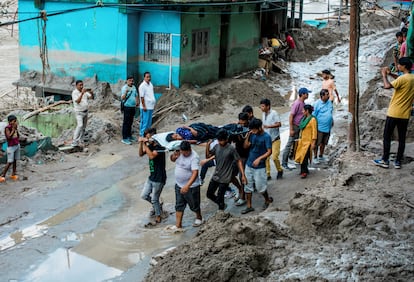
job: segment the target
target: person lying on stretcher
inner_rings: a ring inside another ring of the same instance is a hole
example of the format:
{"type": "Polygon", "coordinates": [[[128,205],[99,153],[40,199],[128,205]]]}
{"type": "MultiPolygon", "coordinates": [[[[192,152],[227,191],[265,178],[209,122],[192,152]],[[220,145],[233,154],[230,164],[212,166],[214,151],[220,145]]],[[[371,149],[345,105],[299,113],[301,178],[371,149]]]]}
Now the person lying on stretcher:
{"type": "Polygon", "coordinates": [[[166,136],[166,141],[169,142],[176,140],[186,140],[193,144],[197,144],[207,142],[207,141],[216,137],[216,134],[220,128],[226,129],[229,133],[231,135],[239,133],[243,133],[245,130],[243,127],[237,124],[228,124],[221,127],[203,123],[194,123],[187,126],[183,126],[176,129],[175,133],[171,133],[166,136]]]}

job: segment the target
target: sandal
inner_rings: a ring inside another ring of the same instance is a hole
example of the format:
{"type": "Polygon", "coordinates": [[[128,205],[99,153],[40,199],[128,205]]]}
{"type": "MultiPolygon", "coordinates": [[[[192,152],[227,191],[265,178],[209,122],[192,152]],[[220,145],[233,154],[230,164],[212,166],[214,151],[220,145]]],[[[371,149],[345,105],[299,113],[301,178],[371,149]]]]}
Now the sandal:
{"type": "Polygon", "coordinates": [[[182,228],[178,228],[176,225],[171,225],[169,226],[168,226],[164,229],[167,231],[171,232],[175,234],[177,233],[181,233],[185,231],[186,230],[182,228]]]}
{"type": "Polygon", "coordinates": [[[152,228],[156,226],[160,223],[162,222],[160,221],[161,222],[151,221],[147,223],[143,226],[146,228],[152,228]]]}

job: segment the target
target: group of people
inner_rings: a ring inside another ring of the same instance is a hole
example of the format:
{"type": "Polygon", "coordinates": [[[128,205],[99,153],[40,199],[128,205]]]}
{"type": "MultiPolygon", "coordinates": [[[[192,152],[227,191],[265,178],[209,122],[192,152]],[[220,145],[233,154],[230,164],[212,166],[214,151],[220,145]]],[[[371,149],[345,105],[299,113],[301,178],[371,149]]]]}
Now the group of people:
{"type": "MultiPolygon", "coordinates": [[[[261,118],[256,118],[250,105],[244,107],[238,117],[237,125],[249,129],[239,134],[230,135],[228,130],[224,127],[215,129],[214,141],[210,139],[206,145],[205,159],[201,160],[198,154],[191,147],[192,139],[199,134],[191,125],[187,127],[192,137],[184,137],[180,135],[171,140],[182,140],[179,149],[170,155],[170,160],[175,163],[175,197],[176,223],[172,230],[182,230],[182,219],[186,204],[195,214],[195,220],[193,226],[198,226],[203,223],[200,206],[200,188],[206,176],[206,172],[209,167],[216,167],[208,184],[206,196],[218,206],[218,210],[226,210],[225,194],[232,182],[239,190],[235,202],[236,206],[246,206],[240,211],[244,215],[255,210],[252,199],[252,193],[257,192],[263,196],[264,201],[262,209],[266,209],[273,201],[267,190],[267,184],[271,177],[271,161],[273,161],[277,172],[277,180],[282,179],[284,169],[291,169],[287,164],[290,152],[296,141],[296,151],[291,158],[301,165],[301,178],[306,178],[309,172],[308,166],[313,154],[318,157],[318,147],[320,148],[319,155],[322,161],[325,146],[329,139],[330,130],[333,125],[333,102],[336,91],[335,85],[330,81],[333,77],[329,70],[324,70],[324,85],[330,88],[320,90],[320,99],[316,102],[314,107],[304,103],[311,91],[306,88],[299,89],[299,96],[292,106],[289,118],[290,134],[281,163],[279,158],[281,142],[279,130],[282,124],[278,113],[271,106],[271,101],[267,98],[260,100],[261,118]]],[[[165,175],[165,148],[161,147],[153,137],[156,131],[152,128],[146,130],[144,136],[139,138],[139,156],[147,154],[149,159],[150,175],[142,192],[141,197],[152,204],[155,212],[155,221],[148,224],[152,226],[161,222],[162,209],[159,198],[166,181],[165,175]]]]}
{"type": "MultiPolygon", "coordinates": [[[[140,131],[139,136],[144,136],[144,131],[152,126],[152,117],[156,102],[153,85],[151,82],[151,75],[148,71],[144,73],[144,78],[137,91],[134,82],[133,76],[128,76],[125,85],[122,87],[120,96],[122,105],[121,110],[123,114],[122,135],[122,143],[130,146],[133,142],[137,142],[137,138],[133,136],[132,131],[133,122],[136,115],[137,106],[139,107],[140,119],[140,131]]],[[[72,93],[72,98],[77,125],[74,134],[71,146],[76,147],[82,145],[84,142],[84,137],[88,119],[88,100],[94,99],[94,95],[92,89],[88,88],[84,88],[84,84],[82,80],[77,80],[75,83],[75,88],[72,93]]]]}

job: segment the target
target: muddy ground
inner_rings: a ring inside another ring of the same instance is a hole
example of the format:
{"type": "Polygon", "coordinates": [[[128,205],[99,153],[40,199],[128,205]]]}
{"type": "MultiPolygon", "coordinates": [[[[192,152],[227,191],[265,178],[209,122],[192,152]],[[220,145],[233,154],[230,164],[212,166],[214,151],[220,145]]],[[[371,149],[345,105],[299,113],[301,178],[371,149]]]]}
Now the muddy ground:
{"type": "MultiPolygon", "coordinates": [[[[270,180],[269,192],[276,200],[264,213],[256,212],[250,217],[240,216],[240,208],[232,207],[225,213],[214,213],[215,207],[205,200],[204,207],[211,212],[205,225],[198,230],[188,228],[191,234],[196,233],[194,237],[183,235],[174,241],[177,248],[157,258],[146,278],[147,281],[325,281],[329,280],[408,281],[414,276],[413,218],[414,198],[414,143],[408,143],[402,170],[376,168],[369,162],[379,155],[382,147],[381,137],[386,108],[391,92],[382,89],[379,76],[370,82],[370,86],[361,99],[361,144],[362,151],[357,153],[346,151],[347,121],[345,117],[337,121],[334,130],[340,141],[328,148],[329,164],[316,166],[307,180],[298,179],[298,170],[286,171],[283,181],[270,180]]],[[[58,232],[51,229],[42,243],[27,243],[0,252],[1,259],[0,266],[6,271],[0,276],[8,280],[28,273],[29,265],[37,265],[41,259],[12,259],[29,253],[28,257],[37,257],[41,252],[43,257],[55,246],[75,247],[82,254],[82,239],[64,241],[73,228],[85,238],[92,227],[86,223],[88,216],[96,219],[96,226],[106,221],[119,207],[116,201],[107,202],[104,208],[98,197],[93,203],[98,211],[88,209],[83,199],[100,190],[94,181],[105,187],[110,181],[119,186],[125,201],[142,203],[130,189],[145,180],[146,164],[142,159],[136,160],[136,147],[120,145],[120,128],[122,117],[118,109],[117,94],[123,82],[113,86],[91,79],[86,82],[102,95],[91,105],[91,119],[87,130],[90,144],[87,152],[68,154],[57,152],[41,152],[33,158],[24,158],[19,164],[22,182],[2,184],[2,213],[4,220],[0,223],[1,236],[19,228],[19,221],[28,222],[40,214],[45,217],[82,202],[76,215],[84,220],[83,225],[73,219],[65,223],[58,232]],[[129,165],[132,171],[127,172],[115,164],[122,162],[129,165]],[[6,208],[15,205],[15,211],[6,208]],[[73,227],[75,221],[79,226],[73,227]]],[[[257,106],[261,98],[266,97],[271,99],[275,108],[286,117],[292,92],[286,91],[275,92],[271,86],[280,81],[291,82],[290,74],[273,73],[264,81],[253,78],[253,71],[232,79],[228,79],[203,87],[187,85],[178,90],[166,91],[156,107],[165,113],[156,115],[155,122],[160,131],[173,129],[183,122],[182,113],[189,117],[188,123],[199,121],[220,125],[236,119],[238,113],[245,104],[257,106]]],[[[325,54],[348,38],[345,22],[340,28],[332,27],[322,32],[308,26],[297,36],[298,48],[293,60],[310,61],[325,54]]],[[[3,118],[11,108],[37,108],[44,102],[33,99],[30,92],[26,91],[17,97],[7,93],[8,100],[2,99],[3,118]]],[[[364,32],[368,33],[399,25],[397,20],[373,14],[363,16],[364,32]]],[[[117,279],[125,281],[139,280],[133,266],[112,262],[118,258],[95,255],[107,265],[117,265],[126,272],[117,279]]],[[[109,228],[115,233],[124,224],[122,232],[133,239],[137,230],[136,223],[117,221],[100,228],[105,231],[109,228]]],[[[57,145],[69,142],[72,134],[70,130],[53,141],[57,145]]],[[[173,194],[165,195],[169,210],[173,212],[173,194]]],[[[51,79],[52,83],[64,84],[70,89],[72,81],[69,77],[64,82],[51,79]]],[[[129,207],[127,212],[132,218],[143,210],[129,207]]],[[[101,243],[90,241],[89,250],[101,243]]],[[[412,137],[413,122],[411,121],[408,135],[412,137]]],[[[102,239],[96,229],[91,236],[102,239]]],[[[172,214],[166,222],[171,225],[174,221],[172,214]]],[[[132,242],[129,248],[141,248],[132,242]]],[[[396,144],[392,144],[392,153],[396,152],[396,144]]],[[[83,247],[84,254],[88,248],[83,247]]]]}

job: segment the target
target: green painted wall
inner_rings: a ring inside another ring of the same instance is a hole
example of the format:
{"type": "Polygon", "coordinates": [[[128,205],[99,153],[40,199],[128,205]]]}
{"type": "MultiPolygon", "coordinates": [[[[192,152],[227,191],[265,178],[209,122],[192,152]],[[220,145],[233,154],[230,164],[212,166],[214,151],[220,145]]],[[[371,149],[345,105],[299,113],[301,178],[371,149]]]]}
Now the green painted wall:
{"type": "MultiPolygon", "coordinates": [[[[187,83],[203,85],[219,80],[220,39],[221,25],[222,18],[220,12],[223,8],[214,8],[204,7],[206,13],[202,18],[197,14],[182,14],[181,36],[188,38],[187,45],[181,47],[181,61],[180,80],[181,84],[187,83]],[[207,57],[199,59],[191,59],[192,41],[192,30],[210,28],[210,52],[207,57]]],[[[229,16],[226,62],[226,69],[225,76],[228,77],[244,71],[253,69],[257,67],[258,57],[258,48],[260,35],[259,14],[250,11],[255,11],[255,5],[243,5],[243,11],[239,12],[239,6],[231,6],[229,16]]],[[[188,12],[198,12],[200,8],[193,8],[188,12]]]]}
{"type": "Polygon", "coordinates": [[[230,18],[228,34],[229,34],[227,55],[226,76],[232,76],[243,71],[250,70],[256,68],[258,63],[258,49],[260,37],[259,14],[257,13],[248,13],[256,8],[253,4],[249,6],[243,6],[243,13],[236,13],[240,9],[237,7],[232,7],[232,14],[230,18]]]}
{"type": "Polygon", "coordinates": [[[76,126],[76,120],[73,111],[69,111],[65,112],[53,112],[55,113],[50,112],[42,114],[42,113],[32,117],[25,121],[21,121],[21,117],[18,117],[19,123],[25,126],[35,128],[43,134],[43,135],[55,138],[61,135],[64,130],[69,129],[74,129],[76,126]]]}
{"type": "MultiPolygon", "coordinates": [[[[181,58],[180,63],[181,67],[180,72],[180,84],[189,83],[203,85],[218,80],[219,72],[219,66],[220,26],[221,16],[218,14],[207,14],[201,17],[197,14],[182,14],[181,31],[181,35],[182,39],[185,35],[188,39],[186,46],[181,45],[181,58]],[[210,28],[209,53],[207,57],[194,60],[191,58],[192,44],[192,31],[205,28],[210,28]]],[[[200,8],[193,8],[188,12],[198,12],[200,8]]],[[[205,11],[214,11],[210,8],[205,8],[205,11]]]]}

